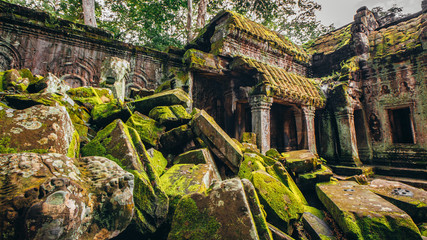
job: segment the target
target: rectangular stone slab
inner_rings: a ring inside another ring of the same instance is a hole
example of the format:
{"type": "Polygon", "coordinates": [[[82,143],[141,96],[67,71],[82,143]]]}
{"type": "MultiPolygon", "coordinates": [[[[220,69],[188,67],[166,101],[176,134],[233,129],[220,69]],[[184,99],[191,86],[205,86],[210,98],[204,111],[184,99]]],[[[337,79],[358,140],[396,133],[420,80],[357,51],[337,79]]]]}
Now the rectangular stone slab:
{"type": "Polygon", "coordinates": [[[142,98],[129,103],[131,105],[135,106],[135,110],[140,112],[144,114],[149,114],[150,110],[157,106],[183,105],[185,107],[189,107],[191,104],[191,100],[185,92],[181,89],[173,89],[142,98]]]}
{"type": "Polygon", "coordinates": [[[375,194],[354,182],[348,181],[343,181],[338,183],[317,184],[316,191],[318,196],[321,201],[349,239],[421,239],[420,233],[416,225],[407,213],[375,194]]]}
{"type": "Polygon", "coordinates": [[[396,181],[389,181],[381,179],[374,179],[366,188],[370,190],[384,198],[400,208],[410,215],[413,220],[418,223],[425,222],[427,221],[427,191],[422,189],[413,187],[396,181]]]}
{"type": "Polygon", "coordinates": [[[239,147],[221,128],[214,120],[211,116],[210,116],[203,110],[202,110],[193,117],[192,129],[194,133],[199,136],[210,146],[211,150],[235,172],[237,173],[239,167],[242,159],[243,155],[239,147]]]}

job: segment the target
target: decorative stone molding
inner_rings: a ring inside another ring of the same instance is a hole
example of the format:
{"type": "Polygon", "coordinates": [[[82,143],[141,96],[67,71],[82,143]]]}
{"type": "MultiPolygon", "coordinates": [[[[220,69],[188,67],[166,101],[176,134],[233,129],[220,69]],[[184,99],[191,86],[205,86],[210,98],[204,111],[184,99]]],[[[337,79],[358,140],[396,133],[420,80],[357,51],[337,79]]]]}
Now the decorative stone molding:
{"type": "Polygon", "coordinates": [[[249,103],[251,107],[252,111],[257,110],[270,110],[271,107],[273,102],[273,99],[274,98],[263,95],[253,95],[255,96],[250,96],[249,103]]]}

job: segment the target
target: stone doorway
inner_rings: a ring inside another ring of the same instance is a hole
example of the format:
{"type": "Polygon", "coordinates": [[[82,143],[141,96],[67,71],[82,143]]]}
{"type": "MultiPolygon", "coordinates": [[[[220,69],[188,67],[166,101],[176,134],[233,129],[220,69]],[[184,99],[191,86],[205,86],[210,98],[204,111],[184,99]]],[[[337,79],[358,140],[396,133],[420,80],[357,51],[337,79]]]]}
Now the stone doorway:
{"type": "Polygon", "coordinates": [[[405,108],[391,109],[388,110],[389,119],[392,138],[393,143],[414,144],[414,134],[410,107],[403,107],[405,108]]]}

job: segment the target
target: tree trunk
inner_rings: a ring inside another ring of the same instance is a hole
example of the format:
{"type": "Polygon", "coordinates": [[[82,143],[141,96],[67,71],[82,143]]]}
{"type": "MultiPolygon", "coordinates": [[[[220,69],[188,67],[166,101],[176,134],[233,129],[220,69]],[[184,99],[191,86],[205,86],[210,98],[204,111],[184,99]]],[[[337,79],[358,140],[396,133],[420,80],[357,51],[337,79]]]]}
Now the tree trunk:
{"type": "Polygon", "coordinates": [[[187,43],[189,43],[192,39],[193,38],[191,29],[192,23],[192,0],[187,0],[188,9],[187,20],[187,24],[186,28],[187,32],[187,43]]]}
{"type": "Polygon", "coordinates": [[[84,21],[85,25],[88,25],[93,27],[97,27],[95,15],[95,0],[82,0],[83,13],[84,17],[84,21]]]}
{"type": "Polygon", "coordinates": [[[199,29],[203,28],[205,24],[207,8],[208,1],[206,0],[200,0],[198,7],[198,12],[197,23],[196,28],[199,29]]]}

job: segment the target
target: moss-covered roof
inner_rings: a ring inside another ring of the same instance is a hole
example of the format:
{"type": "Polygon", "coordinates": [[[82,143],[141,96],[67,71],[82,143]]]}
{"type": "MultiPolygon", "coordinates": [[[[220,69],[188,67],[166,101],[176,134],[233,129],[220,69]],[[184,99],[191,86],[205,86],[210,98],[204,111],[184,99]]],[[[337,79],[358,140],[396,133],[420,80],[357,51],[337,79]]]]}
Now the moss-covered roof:
{"type": "Polygon", "coordinates": [[[305,44],[304,47],[309,54],[311,55],[316,53],[320,54],[321,53],[325,54],[325,55],[336,51],[344,46],[349,44],[352,36],[351,31],[352,23],[334,31],[328,33],[316,39],[305,44]]]}
{"type": "Polygon", "coordinates": [[[233,60],[232,67],[234,69],[253,69],[260,73],[258,85],[269,86],[270,88],[270,94],[277,98],[287,101],[307,105],[312,105],[318,107],[323,107],[324,105],[325,99],[320,89],[314,80],[287,71],[282,68],[276,67],[251,59],[243,57],[238,57],[233,60]]]}
{"type": "Polygon", "coordinates": [[[422,20],[425,14],[420,14],[419,16],[398,23],[390,26],[381,28],[376,31],[372,32],[369,37],[370,45],[370,50],[371,58],[381,58],[419,48],[422,49],[422,44],[421,37],[422,39],[423,29],[426,29],[427,22],[422,20]]]}
{"type": "MultiPolygon", "coordinates": [[[[223,18],[226,18],[225,26],[228,31],[224,37],[227,38],[231,34],[235,36],[241,37],[240,33],[246,34],[245,39],[254,39],[254,42],[258,43],[260,42],[265,43],[265,49],[275,49],[275,51],[286,53],[294,57],[295,60],[304,63],[309,63],[309,56],[302,47],[293,43],[286,37],[260,24],[250,20],[239,14],[231,11],[222,11],[213,18],[210,22],[200,33],[198,37],[194,40],[193,44],[203,44],[206,40],[210,40],[215,31],[220,31],[224,28],[217,29],[216,26],[222,23],[223,18]]],[[[221,40],[214,40],[221,43],[221,40]]],[[[211,50],[211,52],[219,52],[217,51],[211,50]]],[[[214,48],[214,43],[212,43],[214,48]]]]}

